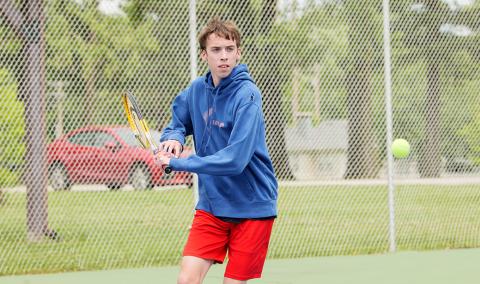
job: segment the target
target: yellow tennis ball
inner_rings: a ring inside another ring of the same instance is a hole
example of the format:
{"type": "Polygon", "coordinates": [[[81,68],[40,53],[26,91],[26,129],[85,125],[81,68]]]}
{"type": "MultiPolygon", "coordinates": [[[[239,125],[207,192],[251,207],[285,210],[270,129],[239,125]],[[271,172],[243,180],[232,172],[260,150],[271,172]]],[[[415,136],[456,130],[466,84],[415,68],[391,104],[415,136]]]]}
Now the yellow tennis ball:
{"type": "Polygon", "coordinates": [[[400,159],[405,158],[409,155],[410,151],[410,145],[408,141],[404,139],[395,139],[392,144],[391,150],[394,157],[400,159]]]}

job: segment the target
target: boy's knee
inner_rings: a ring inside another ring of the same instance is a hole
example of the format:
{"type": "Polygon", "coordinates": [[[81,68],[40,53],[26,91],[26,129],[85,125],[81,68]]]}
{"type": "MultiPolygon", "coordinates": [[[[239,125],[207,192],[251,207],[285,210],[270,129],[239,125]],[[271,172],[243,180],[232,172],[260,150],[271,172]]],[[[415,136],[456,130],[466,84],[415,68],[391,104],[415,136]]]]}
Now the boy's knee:
{"type": "Polygon", "coordinates": [[[187,273],[181,272],[178,277],[177,282],[177,284],[201,284],[201,277],[198,275],[194,275],[187,273]]]}

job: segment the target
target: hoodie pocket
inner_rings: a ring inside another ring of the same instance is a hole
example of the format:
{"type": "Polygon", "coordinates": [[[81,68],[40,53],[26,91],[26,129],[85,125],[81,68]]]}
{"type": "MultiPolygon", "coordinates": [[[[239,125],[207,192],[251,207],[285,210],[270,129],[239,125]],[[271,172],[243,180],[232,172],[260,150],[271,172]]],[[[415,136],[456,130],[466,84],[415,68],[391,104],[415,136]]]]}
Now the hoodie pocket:
{"type": "Polygon", "coordinates": [[[249,182],[247,177],[244,172],[239,175],[233,176],[208,176],[209,181],[206,185],[207,194],[210,199],[218,199],[239,202],[250,202],[254,200],[255,193],[253,188],[249,182]]]}
{"type": "Polygon", "coordinates": [[[250,185],[252,189],[253,195],[255,201],[269,201],[277,198],[273,189],[274,188],[270,183],[266,177],[264,173],[262,173],[258,170],[256,175],[248,166],[244,172],[245,178],[250,185]],[[256,183],[256,186],[253,186],[252,183],[256,183]]]}

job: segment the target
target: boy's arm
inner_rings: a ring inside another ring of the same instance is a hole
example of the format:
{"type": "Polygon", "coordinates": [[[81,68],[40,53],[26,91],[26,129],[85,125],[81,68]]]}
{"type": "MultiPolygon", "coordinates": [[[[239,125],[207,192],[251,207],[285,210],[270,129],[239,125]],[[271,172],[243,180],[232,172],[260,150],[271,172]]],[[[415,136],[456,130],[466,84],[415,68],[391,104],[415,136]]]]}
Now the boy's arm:
{"type": "Polygon", "coordinates": [[[263,119],[260,107],[255,102],[249,102],[239,108],[235,116],[234,126],[227,146],[223,149],[210,156],[201,157],[196,155],[192,155],[187,158],[178,159],[174,158],[168,160],[169,164],[172,169],[179,171],[186,171],[205,174],[224,176],[240,174],[245,168],[251,159],[258,141],[258,132],[263,119]]]}
{"type": "Polygon", "coordinates": [[[172,153],[178,156],[182,149],[185,142],[185,137],[192,134],[192,124],[188,104],[188,97],[189,89],[186,89],[177,96],[172,104],[172,118],[170,122],[164,130],[161,136],[160,141],[161,143],[160,148],[167,151],[172,153]],[[179,141],[177,146],[175,141],[179,141]],[[176,150],[176,154],[172,152],[176,150]]]}

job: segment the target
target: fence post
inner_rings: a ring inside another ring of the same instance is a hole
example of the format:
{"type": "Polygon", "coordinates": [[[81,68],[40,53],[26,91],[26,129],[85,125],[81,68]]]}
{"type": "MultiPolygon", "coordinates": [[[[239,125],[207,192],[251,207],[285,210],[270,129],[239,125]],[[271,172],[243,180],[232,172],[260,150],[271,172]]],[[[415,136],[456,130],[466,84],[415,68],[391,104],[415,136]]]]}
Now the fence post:
{"type": "MultiPolygon", "coordinates": [[[[191,81],[195,80],[197,76],[197,49],[196,40],[197,32],[196,9],[196,0],[190,0],[189,5],[189,33],[190,55],[190,67],[191,81]]],[[[199,198],[198,193],[198,176],[195,174],[193,174],[193,186],[194,202],[195,208],[199,198]]],[[[195,154],[195,146],[193,143],[192,149],[195,154]]]]}
{"type": "Polygon", "coordinates": [[[391,145],[393,138],[393,125],[392,102],[391,60],[390,31],[389,6],[389,0],[383,0],[383,6],[384,50],[384,60],[385,68],[384,72],[385,78],[385,96],[386,118],[386,132],[387,136],[386,138],[387,142],[386,146],[387,150],[388,170],[388,191],[389,219],[389,245],[390,243],[389,252],[396,252],[395,222],[395,203],[394,196],[395,190],[393,178],[394,174],[394,163],[390,145],[391,145]]]}

